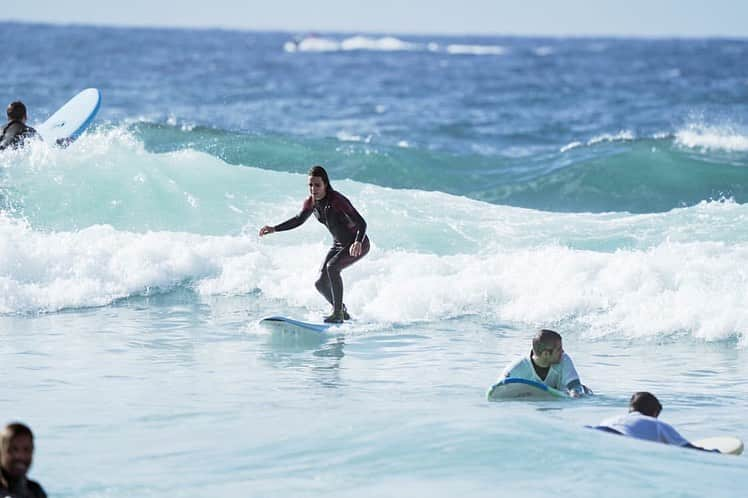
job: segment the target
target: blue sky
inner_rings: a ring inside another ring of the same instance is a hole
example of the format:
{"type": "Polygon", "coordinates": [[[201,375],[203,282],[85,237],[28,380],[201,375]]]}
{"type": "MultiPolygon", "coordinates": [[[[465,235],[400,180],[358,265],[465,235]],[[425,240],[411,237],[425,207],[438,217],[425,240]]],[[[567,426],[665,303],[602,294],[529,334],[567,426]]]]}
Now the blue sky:
{"type": "Polygon", "coordinates": [[[142,26],[213,27],[300,32],[315,31],[334,31],[355,33],[432,34],[589,35],[691,37],[715,36],[748,38],[748,0],[415,0],[307,0],[170,0],[132,0],[111,2],[87,0],[34,0],[25,2],[4,2],[0,19],[21,21],[142,26]]]}

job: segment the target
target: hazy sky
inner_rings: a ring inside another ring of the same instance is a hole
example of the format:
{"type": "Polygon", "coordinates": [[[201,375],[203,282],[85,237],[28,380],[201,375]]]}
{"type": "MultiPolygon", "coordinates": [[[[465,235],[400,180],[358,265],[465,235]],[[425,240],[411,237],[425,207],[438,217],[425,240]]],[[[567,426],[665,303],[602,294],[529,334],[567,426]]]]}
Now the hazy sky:
{"type": "Polygon", "coordinates": [[[89,0],[34,0],[5,2],[0,12],[0,20],[140,26],[218,27],[262,30],[279,30],[297,32],[320,31],[367,32],[400,34],[405,33],[556,35],[671,36],[711,36],[748,38],[748,0],[400,0],[243,0],[131,0],[110,2],[89,0]]]}

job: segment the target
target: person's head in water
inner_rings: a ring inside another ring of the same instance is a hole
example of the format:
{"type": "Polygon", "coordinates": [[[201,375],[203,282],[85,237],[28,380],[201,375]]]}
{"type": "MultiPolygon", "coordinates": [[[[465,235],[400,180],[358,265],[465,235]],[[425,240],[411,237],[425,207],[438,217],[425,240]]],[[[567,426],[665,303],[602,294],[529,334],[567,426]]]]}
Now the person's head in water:
{"type": "Polygon", "coordinates": [[[27,112],[26,107],[21,101],[16,101],[9,104],[6,111],[7,115],[9,121],[18,121],[25,122],[27,118],[27,112]]]}
{"type": "Polygon", "coordinates": [[[635,411],[651,417],[657,418],[662,410],[662,406],[657,398],[652,394],[648,392],[637,392],[632,395],[629,405],[631,413],[635,411]]]}
{"type": "Polygon", "coordinates": [[[5,475],[12,479],[17,479],[25,476],[31,466],[34,446],[33,437],[33,433],[29,427],[21,423],[16,422],[7,425],[0,435],[0,467],[5,475]]]}
{"type": "Polygon", "coordinates": [[[315,165],[308,172],[309,189],[310,193],[316,201],[324,199],[328,191],[332,190],[327,172],[321,165],[315,165]]]}
{"type": "Polygon", "coordinates": [[[562,339],[559,333],[552,330],[546,329],[540,329],[532,340],[533,359],[536,364],[541,367],[546,367],[560,363],[563,354],[562,339]]]}

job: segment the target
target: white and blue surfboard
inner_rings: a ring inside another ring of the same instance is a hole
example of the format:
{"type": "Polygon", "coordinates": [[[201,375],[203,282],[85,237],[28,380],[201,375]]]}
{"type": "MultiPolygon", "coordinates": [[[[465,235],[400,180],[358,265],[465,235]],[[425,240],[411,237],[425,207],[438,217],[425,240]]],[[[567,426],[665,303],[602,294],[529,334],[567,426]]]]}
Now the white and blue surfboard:
{"type": "Polygon", "coordinates": [[[260,320],[259,324],[274,331],[291,332],[307,332],[319,334],[322,334],[335,324],[305,322],[282,316],[270,316],[260,320]]]}
{"type": "Polygon", "coordinates": [[[732,436],[717,436],[699,439],[691,443],[694,445],[709,450],[718,450],[719,452],[724,454],[739,455],[743,453],[744,447],[743,441],[740,438],[732,436]]]}
{"type": "Polygon", "coordinates": [[[45,141],[52,144],[67,145],[76,139],[90,126],[99,110],[101,102],[101,92],[95,88],[88,88],[77,94],[54,113],[43,123],[35,128],[45,141]]]}
{"type": "Polygon", "coordinates": [[[563,391],[552,388],[543,383],[521,378],[513,378],[509,377],[501,380],[489,388],[487,395],[487,400],[501,400],[523,398],[535,399],[539,400],[546,399],[571,398],[569,394],[563,391]]]}
{"type": "MultiPolygon", "coordinates": [[[[743,453],[744,447],[744,443],[740,438],[733,436],[717,436],[699,439],[691,442],[691,445],[711,451],[716,450],[723,454],[734,455],[739,455],[743,453]]],[[[599,425],[597,426],[584,426],[588,428],[619,435],[624,435],[620,432],[607,426],[599,425]]]]}

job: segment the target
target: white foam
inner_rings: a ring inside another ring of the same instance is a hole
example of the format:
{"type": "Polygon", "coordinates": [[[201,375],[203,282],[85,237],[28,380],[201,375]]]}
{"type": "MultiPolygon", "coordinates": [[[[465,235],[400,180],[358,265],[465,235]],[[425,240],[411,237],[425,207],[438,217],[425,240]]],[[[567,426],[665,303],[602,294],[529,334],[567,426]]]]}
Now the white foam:
{"type": "Polygon", "coordinates": [[[336,137],[339,141],[348,142],[359,142],[370,143],[373,136],[369,135],[365,137],[345,131],[344,130],[337,133],[336,137]]]}
{"type": "MultiPolygon", "coordinates": [[[[537,324],[572,323],[570,327],[594,335],[657,337],[684,332],[698,338],[715,341],[733,337],[744,339],[748,330],[748,241],[730,243],[709,241],[675,242],[651,225],[714,216],[746,216],[746,207],[730,203],[702,205],[693,212],[638,216],[540,214],[529,210],[481,206],[486,213],[471,212],[473,219],[462,218],[477,202],[452,198],[449,202],[452,216],[433,219],[432,201],[445,202],[444,195],[413,192],[411,196],[376,188],[390,212],[382,213],[363,192],[340,182],[362,211],[374,210],[368,218],[374,248],[364,260],[346,271],[346,301],[363,319],[390,322],[438,321],[465,314],[476,314],[497,320],[537,324]],[[589,238],[595,225],[616,234],[626,229],[660,239],[640,247],[604,252],[546,242],[576,229],[589,238]],[[436,252],[425,250],[445,238],[455,243],[436,252]],[[392,213],[405,208],[408,216],[399,220],[392,213]],[[385,230],[384,217],[394,220],[385,230]]],[[[244,295],[258,288],[264,298],[314,310],[325,306],[312,285],[329,240],[325,232],[314,225],[260,239],[255,234],[258,221],[242,235],[214,236],[174,232],[128,232],[101,225],[65,232],[36,231],[27,225],[4,216],[0,220],[0,313],[52,311],[67,308],[105,305],[123,297],[141,295],[186,286],[203,295],[244,295]]]]}
{"type": "Polygon", "coordinates": [[[171,126],[177,126],[183,131],[193,131],[197,125],[195,123],[187,122],[179,120],[174,114],[170,114],[167,119],[167,123],[171,126]]]}
{"type": "Polygon", "coordinates": [[[215,271],[217,262],[228,252],[235,251],[237,246],[223,244],[220,238],[207,238],[188,234],[154,233],[137,234],[117,231],[108,226],[93,226],[77,232],[38,232],[23,224],[0,216],[0,231],[3,235],[0,250],[0,287],[3,291],[0,297],[0,312],[56,311],[62,308],[104,305],[123,297],[147,293],[154,289],[171,289],[186,279],[199,278],[215,271]]]}
{"type": "Polygon", "coordinates": [[[633,132],[629,130],[622,130],[615,134],[604,134],[594,137],[588,141],[587,145],[593,145],[604,142],[630,141],[635,139],[635,136],[633,132]]]}
{"type": "MultiPolygon", "coordinates": [[[[284,51],[291,53],[298,52],[320,52],[361,51],[375,51],[388,52],[411,51],[443,52],[454,55],[504,55],[507,51],[506,47],[495,45],[453,44],[443,46],[435,42],[423,43],[408,42],[395,37],[388,36],[382,37],[373,37],[358,35],[340,40],[317,36],[309,36],[299,40],[286,42],[283,47],[284,51]]],[[[553,51],[548,47],[539,47],[539,55],[548,55],[553,51]]]]}
{"type": "MultiPolygon", "coordinates": [[[[745,336],[748,326],[748,272],[748,206],[730,202],[713,202],[667,212],[640,215],[552,213],[494,205],[436,192],[391,189],[336,179],[335,186],[347,195],[368,221],[373,250],[364,260],[346,271],[346,300],[366,320],[400,322],[443,320],[463,314],[477,314],[491,319],[536,324],[571,323],[571,327],[595,335],[609,334],[654,337],[684,332],[708,340],[745,336]]],[[[187,286],[201,295],[246,295],[259,289],[261,298],[317,310],[325,306],[312,285],[329,242],[329,234],[313,220],[296,230],[259,239],[256,231],[264,224],[280,222],[296,213],[307,193],[305,176],[228,165],[209,155],[192,151],[154,155],[114,133],[81,138],[74,154],[32,149],[1,177],[20,193],[28,221],[17,220],[19,212],[0,215],[0,313],[23,313],[105,305],[117,299],[187,286]]]]}
{"type": "Polygon", "coordinates": [[[730,247],[717,243],[663,244],[646,251],[622,251],[603,253],[550,246],[480,255],[439,256],[431,254],[400,252],[387,252],[368,265],[362,265],[350,302],[368,316],[395,322],[444,319],[465,314],[492,316],[498,321],[513,321],[538,325],[570,322],[574,329],[592,334],[637,337],[656,337],[685,332],[705,340],[720,340],[732,337],[745,338],[748,333],[748,274],[739,268],[748,264],[748,245],[730,247]]]}
{"type": "Polygon", "coordinates": [[[702,123],[693,123],[675,133],[675,140],[677,144],[690,148],[709,149],[744,152],[748,150],[748,131],[742,129],[730,124],[718,125],[710,125],[702,123]]]}
{"type": "Polygon", "coordinates": [[[563,146],[560,150],[560,152],[567,152],[567,151],[578,147],[582,145],[582,143],[577,141],[575,141],[563,146]]]}
{"type": "Polygon", "coordinates": [[[386,51],[395,51],[412,50],[420,47],[420,45],[409,43],[393,37],[372,38],[361,36],[356,36],[342,40],[341,47],[344,50],[363,50],[386,51]]]}
{"type": "Polygon", "coordinates": [[[446,53],[457,55],[504,55],[507,51],[505,47],[493,45],[477,45],[455,44],[451,44],[446,47],[446,53]]]}
{"type": "Polygon", "coordinates": [[[313,36],[309,36],[304,38],[297,42],[286,42],[283,49],[287,52],[327,52],[350,51],[366,50],[367,51],[397,51],[418,50],[422,49],[420,44],[409,43],[394,37],[385,37],[375,38],[363,36],[355,36],[339,40],[328,38],[313,36]]]}
{"type": "MultiPolygon", "coordinates": [[[[615,134],[605,134],[594,137],[587,141],[585,145],[590,146],[605,142],[613,142],[630,141],[636,138],[633,132],[628,130],[622,130],[615,134]]],[[[577,148],[583,145],[583,143],[579,141],[574,141],[565,145],[558,150],[562,153],[577,148]]]]}

